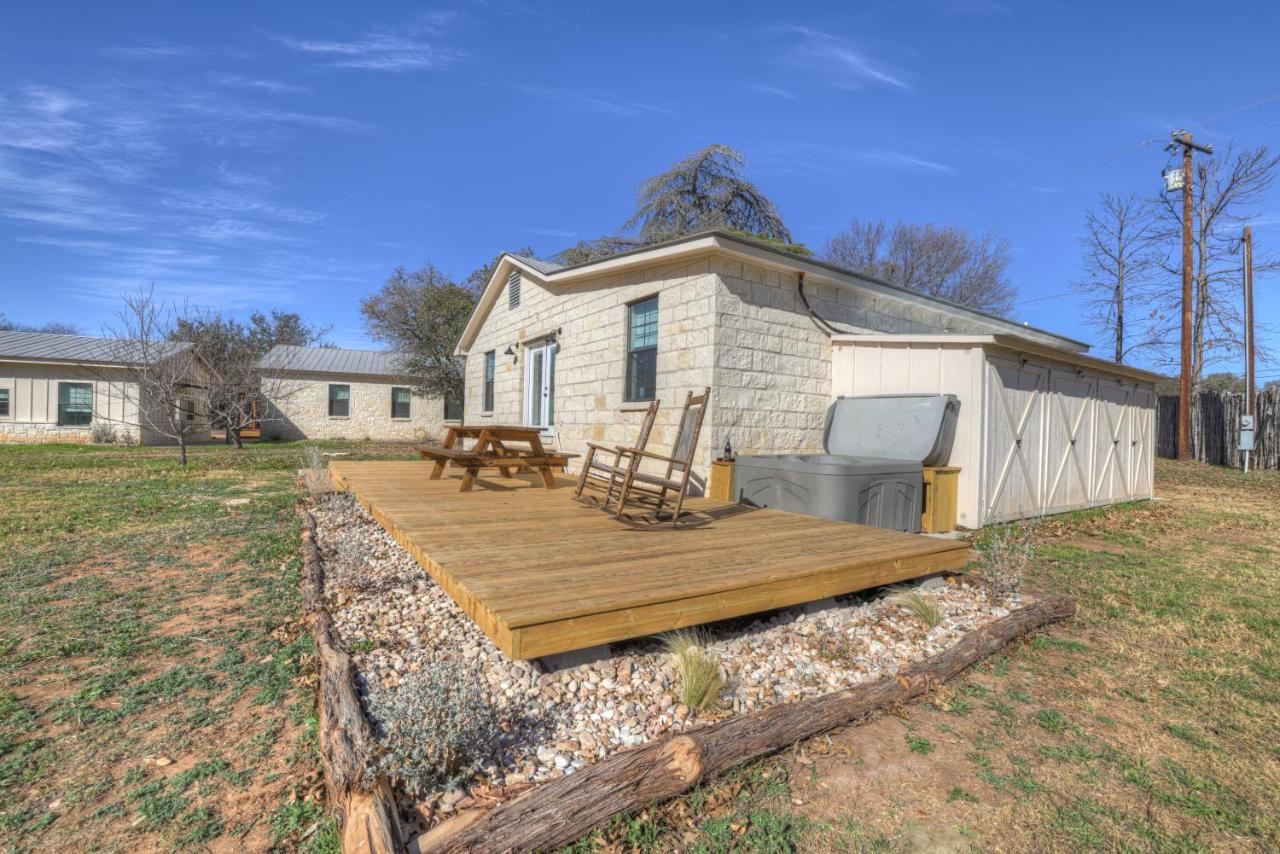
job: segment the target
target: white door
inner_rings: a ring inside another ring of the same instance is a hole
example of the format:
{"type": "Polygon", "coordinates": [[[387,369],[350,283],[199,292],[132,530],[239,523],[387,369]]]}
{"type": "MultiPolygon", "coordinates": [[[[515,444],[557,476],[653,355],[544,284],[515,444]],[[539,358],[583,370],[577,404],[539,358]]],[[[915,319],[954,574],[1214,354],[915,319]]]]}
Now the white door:
{"type": "Polygon", "coordinates": [[[1044,468],[1043,433],[1046,393],[1049,371],[1045,366],[992,356],[988,361],[987,413],[985,460],[986,504],[985,520],[989,522],[1030,517],[1042,513],[1044,468]]]}
{"type": "Polygon", "coordinates": [[[545,341],[525,348],[525,387],[524,414],[525,426],[540,427],[544,435],[554,435],[554,368],[556,345],[554,341],[545,341]]]}
{"type": "Polygon", "coordinates": [[[1095,446],[1092,503],[1097,506],[1130,499],[1132,449],[1129,419],[1134,385],[1104,378],[1099,384],[1095,446]]]}
{"type": "Polygon", "coordinates": [[[1054,513],[1089,505],[1091,492],[1091,461],[1094,448],[1094,406],[1098,378],[1086,372],[1054,367],[1050,369],[1049,393],[1047,399],[1045,451],[1047,464],[1044,513],[1054,513]]]}

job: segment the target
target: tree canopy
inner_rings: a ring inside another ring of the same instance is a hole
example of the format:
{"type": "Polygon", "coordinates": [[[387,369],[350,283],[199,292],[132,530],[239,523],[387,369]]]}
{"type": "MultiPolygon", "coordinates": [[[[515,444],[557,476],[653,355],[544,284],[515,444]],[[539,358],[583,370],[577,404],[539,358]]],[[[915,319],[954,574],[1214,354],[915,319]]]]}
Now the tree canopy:
{"type": "MultiPolygon", "coordinates": [[[[433,265],[427,265],[412,272],[397,266],[380,291],[360,301],[366,329],[372,338],[387,345],[399,354],[397,369],[412,386],[415,392],[423,396],[460,399],[463,388],[463,366],[453,352],[475,304],[477,288],[458,284],[433,265]]],[[[478,282],[479,278],[474,274],[470,278],[478,282]]]]}
{"type": "Polygon", "coordinates": [[[34,332],[58,334],[79,335],[83,334],[82,330],[74,324],[52,321],[38,326],[18,323],[7,318],[7,316],[0,312],[0,331],[34,332]]]}
{"type": "Polygon", "coordinates": [[[988,313],[1006,315],[1012,310],[1016,291],[1006,275],[1010,259],[1007,242],[991,233],[977,234],[960,227],[931,224],[895,223],[891,226],[882,220],[853,219],[848,228],[829,240],[823,255],[824,259],[836,265],[933,297],[938,297],[988,313]]]}
{"type": "Polygon", "coordinates": [[[747,161],[742,154],[725,145],[713,144],[691,154],[660,174],[641,182],[638,189],[636,211],[623,227],[624,231],[637,227],[642,243],[653,243],[710,228],[731,228],[764,238],[790,243],[792,238],[773,202],[743,175],[747,161]]]}

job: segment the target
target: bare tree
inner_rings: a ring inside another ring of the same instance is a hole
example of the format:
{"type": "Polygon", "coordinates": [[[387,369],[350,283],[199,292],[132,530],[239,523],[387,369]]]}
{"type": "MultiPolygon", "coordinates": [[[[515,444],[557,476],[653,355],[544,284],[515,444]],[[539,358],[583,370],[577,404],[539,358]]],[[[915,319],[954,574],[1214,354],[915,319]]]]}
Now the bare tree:
{"type": "Polygon", "coordinates": [[[168,333],[170,340],[191,343],[210,370],[205,385],[205,398],[211,427],[223,431],[227,441],[243,449],[243,431],[262,423],[280,419],[278,405],[298,393],[301,387],[261,367],[262,357],[276,345],[310,346],[321,342],[328,329],[309,325],[297,314],[272,310],[269,315],[254,311],[247,326],[210,309],[182,312],[168,333]]]}
{"type": "Polygon", "coordinates": [[[106,335],[112,359],[125,366],[123,378],[107,377],[116,395],[135,410],[138,423],[142,428],[172,441],[178,446],[181,465],[187,465],[187,445],[195,438],[208,433],[206,384],[210,373],[192,344],[170,340],[178,314],[174,306],[157,301],[152,290],[123,295],[124,306],[118,313],[118,322],[106,335]]]}
{"type": "Polygon", "coordinates": [[[638,188],[637,210],[622,229],[628,230],[638,226],[641,243],[651,243],[710,228],[729,228],[766,238],[790,243],[792,238],[773,202],[743,176],[746,160],[742,154],[727,146],[714,144],[693,153],[662,173],[643,181],[638,188]]]}
{"type": "Polygon", "coordinates": [[[1143,317],[1142,310],[1153,298],[1150,288],[1161,269],[1161,257],[1157,243],[1158,227],[1154,208],[1134,195],[1120,196],[1105,192],[1100,198],[1099,208],[1086,210],[1086,235],[1080,239],[1084,249],[1082,263],[1084,275],[1074,286],[1088,297],[1087,318],[1114,341],[1114,361],[1122,364],[1130,353],[1156,345],[1151,316],[1143,317]]]}
{"type": "MultiPolygon", "coordinates": [[[[1192,373],[1193,391],[1198,391],[1209,367],[1240,356],[1242,349],[1242,319],[1239,292],[1243,260],[1237,248],[1241,229],[1255,214],[1253,207],[1265,199],[1275,182],[1280,159],[1265,146],[1236,152],[1229,146],[1224,151],[1196,160],[1192,232],[1193,254],[1192,373]]],[[[1182,212],[1180,194],[1167,194],[1158,201],[1161,227],[1158,237],[1167,252],[1163,264],[1171,276],[1181,275],[1182,212]]],[[[1162,347],[1162,363],[1174,366],[1178,361],[1181,291],[1171,285],[1161,299],[1160,314],[1166,321],[1157,331],[1162,347]]],[[[1280,258],[1269,255],[1254,258],[1255,273],[1280,269],[1280,258]]],[[[1259,348],[1258,357],[1266,362],[1269,354],[1259,348]]]]}
{"type": "Polygon", "coordinates": [[[836,265],[933,297],[937,297],[992,314],[1005,315],[1012,311],[1016,291],[1006,275],[1010,260],[1007,242],[991,233],[977,234],[956,226],[922,225],[898,222],[891,226],[883,221],[854,219],[847,229],[831,238],[824,251],[823,258],[836,265]]]}

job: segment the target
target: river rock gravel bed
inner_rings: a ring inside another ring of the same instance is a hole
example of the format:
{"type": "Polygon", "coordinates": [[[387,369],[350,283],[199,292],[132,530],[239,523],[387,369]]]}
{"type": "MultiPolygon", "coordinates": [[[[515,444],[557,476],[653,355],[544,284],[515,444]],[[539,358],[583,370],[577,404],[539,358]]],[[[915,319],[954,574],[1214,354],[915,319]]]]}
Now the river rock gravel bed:
{"type": "MultiPolygon", "coordinates": [[[[947,647],[978,626],[1004,616],[1021,603],[1018,596],[999,598],[983,585],[969,583],[959,576],[930,580],[914,588],[937,603],[943,620],[931,629],[877,591],[841,597],[823,607],[796,608],[705,626],[706,650],[720,662],[727,687],[713,711],[693,711],[680,703],[680,677],[674,661],[656,638],[613,644],[610,657],[550,673],[541,662],[514,661],[506,657],[424,571],[349,495],[335,494],[316,502],[317,539],[326,563],[324,597],[340,638],[350,652],[361,690],[369,694],[395,685],[405,676],[447,659],[464,662],[504,722],[508,736],[481,774],[487,786],[499,787],[558,778],[611,753],[693,725],[777,704],[813,697],[892,674],[947,647]]],[[[441,792],[428,806],[449,812],[459,794],[441,792]]]]}

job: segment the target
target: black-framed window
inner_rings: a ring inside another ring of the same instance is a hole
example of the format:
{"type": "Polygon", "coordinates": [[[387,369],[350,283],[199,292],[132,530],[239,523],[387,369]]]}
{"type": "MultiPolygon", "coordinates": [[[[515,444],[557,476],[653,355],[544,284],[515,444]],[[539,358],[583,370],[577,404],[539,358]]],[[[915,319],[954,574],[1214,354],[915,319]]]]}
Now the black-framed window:
{"type": "Polygon", "coordinates": [[[656,368],[658,325],[658,297],[654,296],[628,305],[627,310],[627,343],[625,400],[630,401],[648,401],[654,399],[656,392],[656,368]]]}
{"type": "Polygon", "coordinates": [[[411,403],[411,389],[402,387],[393,387],[391,390],[391,417],[394,419],[406,419],[410,418],[411,403]]]}
{"type": "Polygon", "coordinates": [[[196,404],[194,399],[187,397],[180,398],[180,407],[184,420],[189,421],[194,421],[196,416],[196,404]]]}
{"type": "Polygon", "coordinates": [[[62,382],[58,383],[58,426],[86,426],[92,422],[93,412],[93,383],[62,382]]]}
{"type": "Polygon", "coordinates": [[[348,417],[350,410],[350,386],[345,384],[329,384],[328,389],[328,416],[333,417],[348,417]]]}
{"type": "Polygon", "coordinates": [[[10,390],[6,388],[0,388],[0,417],[7,417],[11,414],[10,405],[10,390]]]}
{"type": "Polygon", "coordinates": [[[484,355],[483,411],[492,412],[494,408],[494,389],[496,369],[496,351],[488,351],[484,355]]]}
{"type": "Polygon", "coordinates": [[[465,387],[461,394],[453,393],[447,393],[443,399],[443,418],[447,421],[463,421],[463,401],[465,397],[465,387]]]}

